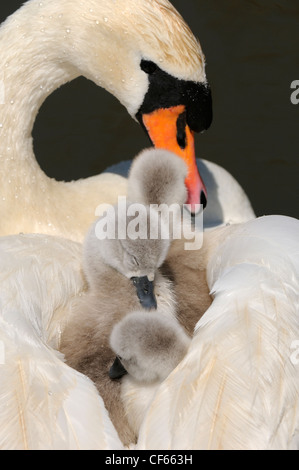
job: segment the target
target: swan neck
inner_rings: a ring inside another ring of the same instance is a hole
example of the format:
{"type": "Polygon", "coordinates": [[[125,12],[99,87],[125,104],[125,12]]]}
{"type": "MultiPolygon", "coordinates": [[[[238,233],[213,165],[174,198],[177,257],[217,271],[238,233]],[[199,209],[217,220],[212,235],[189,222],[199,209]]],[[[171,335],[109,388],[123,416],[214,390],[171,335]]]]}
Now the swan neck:
{"type": "MultiPolygon", "coordinates": [[[[12,148],[14,143],[30,139],[34,123],[38,110],[47,97],[56,89],[79,75],[63,56],[66,52],[61,47],[55,39],[55,35],[48,33],[41,18],[36,15],[30,16],[24,6],[7,20],[0,29],[0,53],[2,68],[0,75],[0,121],[1,143],[4,139],[6,146],[12,148]]],[[[35,2],[29,2],[28,6],[34,7],[35,2]]]]}
{"type": "Polygon", "coordinates": [[[55,38],[55,34],[50,33],[46,28],[43,15],[39,15],[34,10],[38,8],[37,2],[29,2],[2,24],[0,31],[0,57],[2,66],[0,73],[0,140],[1,188],[5,197],[12,194],[11,185],[15,186],[17,192],[21,192],[20,188],[31,185],[31,192],[34,192],[32,184],[38,180],[44,184],[49,178],[42,172],[34,156],[32,137],[32,131],[38,111],[45,99],[56,89],[78,75],[74,69],[65,59],[66,52],[55,38]]]}

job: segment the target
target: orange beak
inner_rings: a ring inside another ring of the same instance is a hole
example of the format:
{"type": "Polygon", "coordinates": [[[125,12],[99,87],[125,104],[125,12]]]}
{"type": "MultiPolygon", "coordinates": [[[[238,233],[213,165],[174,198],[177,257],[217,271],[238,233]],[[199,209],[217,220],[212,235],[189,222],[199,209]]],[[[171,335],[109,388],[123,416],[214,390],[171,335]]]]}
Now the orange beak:
{"type": "Polygon", "coordinates": [[[191,205],[191,213],[197,213],[196,204],[202,204],[205,208],[207,201],[207,190],[199,174],[196,162],[195,150],[194,133],[187,124],[186,119],[186,108],[183,104],[172,108],[154,110],[152,113],[143,115],[143,123],[153,144],[157,148],[169,150],[182,158],[185,162],[188,169],[188,173],[185,182],[188,192],[188,199],[186,203],[191,205]]]}

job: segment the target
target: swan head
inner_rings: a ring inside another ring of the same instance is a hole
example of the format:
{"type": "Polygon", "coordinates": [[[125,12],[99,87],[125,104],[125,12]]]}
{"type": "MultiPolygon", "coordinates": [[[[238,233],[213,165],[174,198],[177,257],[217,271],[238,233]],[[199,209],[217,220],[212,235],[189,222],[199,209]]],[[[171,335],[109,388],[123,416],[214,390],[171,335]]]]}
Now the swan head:
{"type": "Polygon", "coordinates": [[[110,339],[110,345],[117,357],[109,372],[110,378],[115,379],[120,378],[127,373],[137,381],[145,383],[160,382],[164,380],[181,361],[185,355],[190,344],[190,340],[187,336],[182,328],[174,319],[161,316],[158,312],[154,313],[148,312],[140,312],[129,313],[124,319],[116,325],[112,331],[110,339]]]}
{"type": "Polygon", "coordinates": [[[95,288],[100,284],[105,266],[111,267],[131,281],[134,286],[141,305],[146,309],[157,308],[157,304],[154,291],[157,271],[166,258],[170,244],[170,239],[161,237],[161,227],[162,221],[157,212],[146,206],[127,203],[124,207],[118,206],[111,207],[91,228],[85,240],[84,247],[84,268],[89,284],[95,288]],[[137,233],[136,228],[142,231],[137,233]],[[137,211],[139,215],[135,217],[137,211]]]}
{"type": "Polygon", "coordinates": [[[148,149],[141,152],[134,160],[131,167],[128,180],[128,196],[129,200],[139,203],[149,205],[154,204],[159,205],[166,204],[168,207],[175,203],[182,207],[187,198],[187,189],[185,184],[185,180],[188,171],[185,162],[178,156],[168,151],[162,149],[156,150],[148,149]]]}
{"type": "Polygon", "coordinates": [[[192,212],[195,204],[206,204],[207,198],[206,189],[197,169],[194,145],[194,132],[202,132],[210,126],[212,119],[212,104],[210,88],[206,80],[205,67],[205,59],[200,45],[182,18],[168,0],[88,0],[84,2],[77,0],[63,0],[61,8],[64,12],[61,19],[64,29],[69,31],[63,45],[68,48],[69,61],[77,71],[112,93],[127,109],[130,115],[142,125],[154,146],[174,152],[187,163],[188,171],[186,182],[188,192],[186,202],[190,204],[192,212]]]}

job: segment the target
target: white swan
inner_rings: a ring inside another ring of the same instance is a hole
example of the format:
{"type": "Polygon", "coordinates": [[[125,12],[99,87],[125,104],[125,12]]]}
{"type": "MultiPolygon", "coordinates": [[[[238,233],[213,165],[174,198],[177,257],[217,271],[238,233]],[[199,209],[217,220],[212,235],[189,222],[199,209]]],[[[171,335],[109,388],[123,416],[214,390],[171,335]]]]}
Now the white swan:
{"type": "MultiPolygon", "coordinates": [[[[220,231],[222,244],[211,245],[211,260],[208,266],[211,287],[217,292],[212,307],[202,319],[188,355],[182,365],[195,365],[193,375],[186,376],[181,366],[165,381],[157,395],[142,428],[137,448],[158,447],[152,431],[158,417],[163,431],[160,442],[161,447],[226,448],[298,448],[298,372],[293,346],[298,340],[298,222],[284,217],[269,217],[236,227],[228,227],[220,231]],[[224,352],[231,352],[231,344],[226,344],[227,327],[232,325],[238,339],[246,331],[256,347],[244,358],[244,349],[232,350],[231,366],[225,369],[229,374],[218,373],[226,357],[224,352]],[[195,419],[194,407],[189,409],[182,394],[191,380],[194,387],[194,397],[200,411],[207,410],[201,421],[195,419]],[[226,398],[230,392],[239,394],[241,390],[242,402],[229,403],[226,398]],[[212,344],[218,345],[220,351],[214,368],[212,344]],[[252,377],[260,379],[260,387],[252,389],[245,384],[253,383],[252,377]],[[271,349],[273,356],[259,354],[264,344],[271,349]],[[242,357],[247,364],[259,364],[249,371],[240,364],[242,357]],[[169,417],[174,414],[180,424],[172,429],[169,417]],[[237,246],[240,260],[230,258],[237,246]],[[199,402],[205,389],[210,400],[199,402]],[[170,387],[172,382],[182,385],[177,392],[170,387]],[[244,374],[245,380],[239,380],[237,365],[244,374]],[[182,406],[187,421],[181,421],[180,414],[182,406]],[[197,387],[206,379],[208,389],[197,387]],[[250,317],[257,328],[248,328],[250,317]],[[274,335],[276,343],[269,341],[269,334],[274,335]],[[162,391],[169,399],[163,402],[162,391]],[[223,411],[222,403],[231,407],[223,411]],[[240,297],[241,306],[233,300],[240,297]],[[255,315],[257,304],[261,315],[255,315]],[[269,403],[275,403],[273,414],[269,403]],[[235,265],[225,272],[230,262],[235,265]],[[201,424],[209,433],[202,432],[201,424]],[[180,401],[172,406],[179,395],[180,401]],[[202,367],[199,371],[199,357],[202,367]]],[[[72,299],[84,291],[85,285],[80,269],[81,263],[80,245],[59,238],[27,235],[0,238],[0,305],[1,309],[0,358],[0,448],[122,448],[121,444],[103,406],[103,402],[89,381],[66,366],[55,352],[59,343],[59,328],[68,313],[72,299]]],[[[91,196],[106,181],[108,189],[113,185],[110,176],[66,185],[49,180],[41,173],[32,154],[31,127],[40,102],[57,86],[78,73],[65,62],[65,54],[70,53],[71,36],[80,38],[79,45],[89,49],[84,58],[90,58],[90,45],[76,23],[66,24],[69,1],[59,2],[59,14],[56,1],[45,0],[41,2],[31,0],[1,27],[0,37],[5,76],[0,78],[5,84],[5,104],[1,111],[1,173],[1,234],[28,230],[61,234],[80,240],[94,214],[94,208],[99,202],[115,200],[115,188],[101,200],[91,196]],[[61,26],[61,40],[52,38],[60,53],[59,65],[51,52],[46,63],[43,47],[48,40],[46,22],[51,19],[61,26]],[[19,51],[19,38],[23,39],[22,60],[13,57],[12,51],[19,51]],[[87,216],[78,211],[79,201],[89,207],[87,216]],[[49,62],[56,79],[47,74],[49,62]],[[22,83],[16,82],[16,73],[23,77],[22,83]],[[31,31],[39,41],[30,42],[31,31]],[[38,63],[33,67],[32,55],[38,63]]],[[[87,7],[92,3],[96,8],[96,2],[85,2],[84,22],[98,34],[97,21],[107,27],[107,35],[113,34],[109,27],[109,15],[97,18],[87,7]]],[[[168,72],[177,76],[182,64],[165,61],[168,72]]],[[[81,13],[74,8],[80,7],[78,1],[71,3],[77,19],[81,13]]],[[[94,76],[88,64],[81,62],[87,68],[90,79],[94,76]]],[[[110,69],[105,68],[105,78],[109,82],[110,69]]],[[[99,52],[92,47],[94,61],[99,52]]],[[[204,81],[203,77],[191,77],[195,80],[204,81]]],[[[156,5],[170,5],[162,0],[156,5]]],[[[123,184],[117,177],[116,185],[123,184]]],[[[114,74],[110,82],[112,88],[114,74]]]]}
{"type": "Polygon", "coordinates": [[[62,235],[74,240],[82,239],[94,217],[97,206],[102,203],[116,203],[118,194],[126,194],[126,181],[118,176],[105,174],[71,183],[58,182],[47,177],[38,166],[33,153],[31,132],[38,109],[49,94],[63,84],[82,74],[110,92],[126,107],[130,115],[141,122],[156,146],[173,150],[189,162],[189,198],[192,203],[206,200],[205,189],[196,168],[193,140],[193,131],[201,131],[209,126],[211,121],[211,98],[205,75],[204,58],[199,44],[181,17],[167,0],[121,0],[117,1],[91,0],[84,2],[77,0],[30,0],[2,24],[0,31],[1,71],[1,85],[4,89],[4,104],[0,105],[1,160],[0,199],[1,231],[3,235],[21,232],[33,232],[62,235]]]}

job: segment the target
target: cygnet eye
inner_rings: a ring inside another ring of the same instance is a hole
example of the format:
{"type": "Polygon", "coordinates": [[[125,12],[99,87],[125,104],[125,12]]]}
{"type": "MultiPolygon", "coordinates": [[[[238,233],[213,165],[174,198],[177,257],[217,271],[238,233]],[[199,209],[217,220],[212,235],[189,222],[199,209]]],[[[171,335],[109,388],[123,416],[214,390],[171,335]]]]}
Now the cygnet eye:
{"type": "Polygon", "coordinates": [[[158,68],[156,64],[154,62],[142,59],[140,66],[142,70],[146,73],[150,75],[154,73],[157,69],[158,68]]]}

